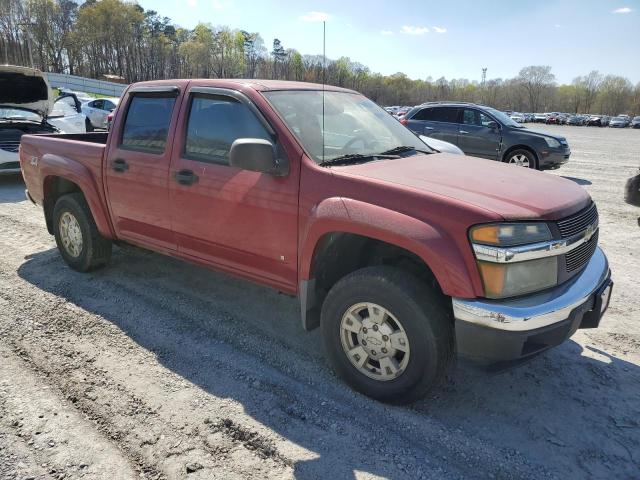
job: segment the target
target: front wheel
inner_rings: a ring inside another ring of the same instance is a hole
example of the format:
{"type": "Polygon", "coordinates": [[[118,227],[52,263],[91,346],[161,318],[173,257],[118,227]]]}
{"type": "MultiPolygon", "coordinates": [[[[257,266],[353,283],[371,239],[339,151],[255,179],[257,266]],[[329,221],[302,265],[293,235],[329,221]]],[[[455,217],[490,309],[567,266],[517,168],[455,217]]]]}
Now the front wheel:
{"type": "Polygon", "coordinates": [[[321,316],[321,325],[324,342],[328,357],[336,373],[355,390],[381,401],[393,403],[410,403],[424,396],[445,375],[452,356],[453,344],[452,323],[438,296],[416,277],[391,267],[368,267],[349,274],[334,285],[324,301],[321,316]]]}
{"type": "Polygon", "coordinates": [[[93,132],[94,130],[93,124],[91,122],[89,118],[86,118],[85,121],[86,132],[93,132]]]}
{"type": "Polygon", "coordinates": [[[111,256],[112,242],[100,234],[98,230],[89,207],[82,193],[72,193],[60,197],[54,206],[53,221],[55,239],[59,250],[66,263],[74,269],[81,272],[91,271],[108,263],[111,256]]]}
{"type": "Polygon", "coordinates": [[[511,152],[507,155],[504,161],[509,164],[515,166],[536,169],[537,165],[536,157],[530,151],[522,149],[518,149],[511,152]]]}

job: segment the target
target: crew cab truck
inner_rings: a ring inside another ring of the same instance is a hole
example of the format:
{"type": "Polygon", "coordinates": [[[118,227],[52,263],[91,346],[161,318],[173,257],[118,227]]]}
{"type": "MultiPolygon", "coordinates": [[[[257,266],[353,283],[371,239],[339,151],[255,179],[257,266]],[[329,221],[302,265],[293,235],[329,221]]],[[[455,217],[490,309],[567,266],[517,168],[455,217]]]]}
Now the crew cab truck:
{"type": "Polygon", "coordinates": [[[129,243],[258,282],[299,298],[303,328],[310,330],[320,326],[328,357],[337,374],[355,389],[384,402],[410,402],[424,395],[442,376],[456,353],[485,363],[518,361],[560,344],[580,328],[596,328],[608,304],[612,285],[607,259],[598,245],[598,213],[586,190],[560,177],[480,159],[436,152],[370,100],[353,91],[335,87],[293,82],[218,79],[161,81],[133,84],[126,90],[108,133],[23,136],[19,156],[29,199],[43,207],[47,228],[54,235],[62,257],[73,268],[84,273],[108,263],[114,241],[129,243]]]}

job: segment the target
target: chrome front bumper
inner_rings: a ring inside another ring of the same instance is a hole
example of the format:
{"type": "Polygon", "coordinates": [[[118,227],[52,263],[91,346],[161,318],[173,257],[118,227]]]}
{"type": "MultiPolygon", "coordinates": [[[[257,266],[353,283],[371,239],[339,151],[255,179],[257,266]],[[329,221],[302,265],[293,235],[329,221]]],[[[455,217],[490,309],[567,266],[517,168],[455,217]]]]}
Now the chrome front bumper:
{"type": "Polygon", "coordinates": [[[541,350],[560,343],[574,333],[577,328],[596,327],[608,304],[611,285],[609,264],[602,250],[598,247],[583,271],[569,281],[551,290],[514,299],[499,300],[467,299],[453,298],[453,311],[456,322],[456,334],[458,349],[461,355],[496,360],[510,360],[537,352],[533,344],[539,345],[541,350]]]}

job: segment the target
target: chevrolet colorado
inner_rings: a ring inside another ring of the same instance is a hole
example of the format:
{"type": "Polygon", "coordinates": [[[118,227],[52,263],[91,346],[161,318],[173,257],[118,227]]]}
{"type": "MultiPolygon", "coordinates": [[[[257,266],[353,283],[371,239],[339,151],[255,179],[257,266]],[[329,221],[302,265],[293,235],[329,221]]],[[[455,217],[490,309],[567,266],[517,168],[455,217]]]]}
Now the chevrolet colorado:
{"type": "Polygon", "coordinates": [[[258,282],[299,298],[303,328],[320,328],[328,357],[338,375],[357,390],[382,401],[405,403],[421,397],[443,376],[455,353],[486,363],[518,361],[560,344],[580,328],[597,327],[609,301],[612,285],[607,259],[598,245],[598,210],[585,190],[564,178],[481,159],[436,152],[370,100],[349,89],[294,82],[219,79],[158,81],[133,84],[126,90],[108,133],[22,136],[20,159],[29,199],[43,207],[47,228],[56,240],[61,256],[74,269],[85,272],[107,264],[114,241],[126,242],[258,282]]]}

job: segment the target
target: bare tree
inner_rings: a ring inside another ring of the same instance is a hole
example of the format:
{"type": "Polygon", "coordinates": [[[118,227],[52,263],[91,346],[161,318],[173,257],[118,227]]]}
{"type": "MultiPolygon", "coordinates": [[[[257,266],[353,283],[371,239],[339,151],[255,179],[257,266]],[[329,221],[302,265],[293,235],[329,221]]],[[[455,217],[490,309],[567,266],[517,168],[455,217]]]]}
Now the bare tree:
{"type": "Polygon", "coordinates": [[[541,99],[543,92],[553,86],[555,81],[555,77],[551,72],[551,66],[529,66],[520,70],[518,77],[519,81],[527,93],[529,101],[529,110],[536,113],[541,105],[541,99]]]}

